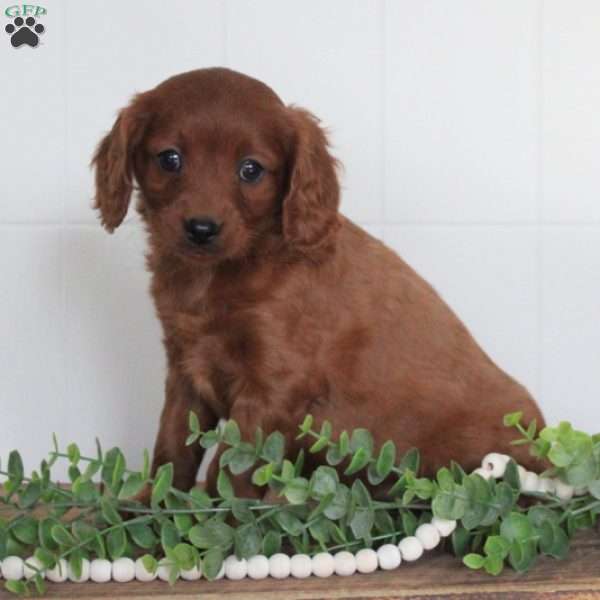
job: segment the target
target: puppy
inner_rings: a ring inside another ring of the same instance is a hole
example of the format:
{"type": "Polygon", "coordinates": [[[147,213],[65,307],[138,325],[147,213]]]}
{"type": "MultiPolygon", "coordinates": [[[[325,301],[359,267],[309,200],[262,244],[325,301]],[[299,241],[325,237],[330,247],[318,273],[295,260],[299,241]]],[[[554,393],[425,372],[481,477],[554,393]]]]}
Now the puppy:
{"type": "MultiPolygon", "coordinates": [[[[256,429],[283,431],[291,453],[306,442],[294,440],[299,422],[310,412],[318,425],[326,419],[333,423],[335,433],[363,426],[373,432],[377,443],[392,439],[401,453],[412,447],[420,448],[423,473],[430,474],[453,459],[471,471],[489,451],[509,452],[531,469],[534,465],[524,449],[508,445],[515,434],[502,426],[502,415],[517,410],[543,427],[543,417],[528,391],[494,364],[439,295],[396,254],[338,212],[340,193],[335,161],[318,120],[304,109],[287,106],[265,84],[229,69],[211,68],[180,74],[137,96],[120,113],[110,133],[100,142],[92,162],[97,172],[95,206],[106,229],[111,233],[125,218],[136,180],[139,190],[137,209],[147,229],[149,248],[147,264],[152,276],[151,291],[163,330],[168,366],[165,402],[154,452],[153,471],[166,461],[174,464],[174,485],[184,490],[193,487],[203,452],[199,445],[185,446],[189,411],[196,411],[203,429],[213,428],[221,417],[236,419],[244,438],[252,439],[256,429]]],[[[234,479],[237,495],[256,496],[249,472],[234,479]]],[[[214,460],[206,478],[209,492],[214,494],[218,464],[214,460]]],[[[309,455],[308,469],[323,457],[309,455]]]]}

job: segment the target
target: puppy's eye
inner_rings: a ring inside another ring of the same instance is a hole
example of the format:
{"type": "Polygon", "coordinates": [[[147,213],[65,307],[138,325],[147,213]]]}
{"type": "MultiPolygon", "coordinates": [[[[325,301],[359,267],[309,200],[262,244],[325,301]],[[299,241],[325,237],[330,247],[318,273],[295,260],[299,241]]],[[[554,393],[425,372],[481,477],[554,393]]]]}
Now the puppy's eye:
{"type": "Polygon", "coordinates": [[[174,172],[180,172],[182,165],[182,157],[176,150],[172,149],[168,149],[161,152],[157,155],[160,167],[165,171],[174,172]]]}
{"type": "Polygon", "coordinates": [[[251,159],[244,159],[240,164],[238,174],[241,180],[247,183],[257,183],[262,177],[265,170],[263,166],[255,160],[251,159]]]}

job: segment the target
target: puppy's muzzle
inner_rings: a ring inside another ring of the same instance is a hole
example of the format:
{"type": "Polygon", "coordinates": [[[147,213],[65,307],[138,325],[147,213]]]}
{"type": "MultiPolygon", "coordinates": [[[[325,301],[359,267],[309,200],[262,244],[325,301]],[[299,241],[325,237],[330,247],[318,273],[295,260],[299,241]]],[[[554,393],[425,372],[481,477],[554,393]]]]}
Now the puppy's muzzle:
{"type": "Polygon", "coordinates": [[[206,245],[214,241],[217,237],[221,229],[221,225],[209,218],[203,217],[186,219],[183,224],[184,229],[187,239],[193,243],[199,245],[206,245]]]}

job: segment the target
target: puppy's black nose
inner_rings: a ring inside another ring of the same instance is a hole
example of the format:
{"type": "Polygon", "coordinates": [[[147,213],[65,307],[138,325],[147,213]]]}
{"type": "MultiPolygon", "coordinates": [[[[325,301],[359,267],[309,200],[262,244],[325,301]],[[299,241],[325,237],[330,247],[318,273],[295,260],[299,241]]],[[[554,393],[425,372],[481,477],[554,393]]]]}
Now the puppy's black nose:
{"type": "Polygon", "coordinates": [[[219,233],[221,226],[212,219],[204,217],[202,217],[184,220],[184,229],[189,240],[200,245],[206,244],[214,240],[214,239],[219,233]]]}

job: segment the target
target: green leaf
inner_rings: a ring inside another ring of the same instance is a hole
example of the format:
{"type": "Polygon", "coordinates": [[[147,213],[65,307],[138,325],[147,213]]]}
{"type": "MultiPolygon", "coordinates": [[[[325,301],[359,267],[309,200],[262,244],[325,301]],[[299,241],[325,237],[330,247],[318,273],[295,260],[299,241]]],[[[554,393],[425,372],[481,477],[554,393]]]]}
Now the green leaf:
{"type": "Polygon", "coordinates": [[[267,463],[254,471],[252,477],[252,484],[259,486],[264,486],[270,481],[273,474],[273,463],[267,463]]]}
{"type": "Polygon", "coordinates": [[[100,501],[100,506],[102,515],[106,522],[112,525],[116,525],[122,523],[122,518],[116,509],[114,503],[107,498],[108,497],[103,497],[100,501]]]}
{"type": "Polygon", "coordinates": [[[576,487],[584,486],[595,479],[597,471],[597,465],[594,456],[589,456],[577,462],[571,464],[565,471],[565,478],[568,483],[573,486],[576,487]]]}
{"type": "Polygon", "coordinates": [[[484,568],[487,573],[493,576],[497,576],[502,572],[504,565],[503,558],[496,555],[486,556],[484,563],[484,568]]]}
{"type": "Polygon", "coordinates": [[[262,451],[262,456],[265,461],[275,463],[273,464],[278,464],[282,462],[284,457],[285,441],[283,434],[277,430],[268,435],[264,443],[262,451]]]}
{"type": "Polygon", "coordinates": [[[200,446],[205,449],[208,449],[219,443],[220,439],[220,433],[216,430],[209,430],[201,435],[200,440],[200,446]]]}
{"type": "Polygon", "coordinates": [[[365,450],[369,458],[373,455],[374,445],[373,435],[367,429],[361,428],[357,428],[352,431],[349,446],[350,451],[354,453],[358,450],[361,449],[365,450]]]}
{"type": "Polygon", "coordinates": [[[134,497],[137,494],[144,488],[146,482],[145,482],[140,473],[132,473],[127,479],[123,485],[118,495],[118,499],[126,499],[134,497]]]}
{"type": "Polygon", "coordinates": [[[323,513],[328,519],[334,520],[338,520],[344,517],[347,513],[351,496],[349,488],[343,484],[338,484],[334,496],[332,500],[325,509],[323,513]]]}
{"type": "Polygon", "coordinates": [[[591,495],[596,499],[600,499],[600,479],[598,479],[591,481],[588,485],[588,490],[591,495]]]}
{"type": "Polygon", "coordinates": [[[156,505],[162,501],[163,501],[172,485],[173,479],[173,466],[171,462],[160,466],[157,470],[154,479],[154,483],[152,488],[151,501],[152,505],[156,505]]]}
{"type": "Polygon", "coordinates": [[[404,532],[408,536],[413,536],[416,530],[418,523],[416,516],[409,510],[403,510],[401,514],[402,527],[404,532]]]}
{"type": "Polygon", "coordinates": [[[524,542],[514,541],[511,547],[511,550],[509,554],[509,561],[512,567],[518,572],[526,572],[533,564],[536,557],[536,546],[535,541],[526,541],[524,542]]]}
{"type": "Polygon", "coordinates": [[[507,462],[505,473],[504,472],[503,481],[511,487],[514,491],[520,491],[521,484],[516,462],[512,459],[507,462]]]}
{"type": "Polygon", "coordinates": [[[232,544],[234,530],[227,524],[213,517],[205,522],[192,527],[188,533],[188,537],[192,544],[198,548],[204,549],[219,546],[226,548],[232,544]]]}
{"type": "Polygon", "coordinates": [[[126,548],[127,540],[124,528],[123,527],[119,527],[107,533],[106,540],[107,550],[112,560],[119,558],[124,554],[126,548]]]}
{"type": "Polygon", "coordinates": [[[521,419],[523,415],[522,411],[518,411],[504,415],[503,422],[504,426],[509,427],[513,427],[520,423],[521,419]]]}
{"type": "Polygon", "coordinates": [[[15,488],[19,486],[23,479],[24,473],[24,469],[22,459],[18,451],[14,450],[10,452],[8,462],[8,474],[10,482],[14,485],[15,488]]]}
{"type": "Polygon", "coordinates": [[[393,468],[396,457],[396,446],[390,439],[383,444],[380,450],[379,455],[377,459],[376,466],[377,473],[384,478],[389,475],[393,468]]]}
{"type": "Polygon", "coordinates": [[[262,536],[259,529],[256,525],[243,525],[234,532],[234,550],[236,555],[240,558],[249,558],[258,554],[259,554],[262,546],[262,536]]]}
{"type": "Polygon", "coordinates": [[[54,567],[56,563],[55,556],[49,551],[43,548],[37,547],[34,553],[35,558],[38,560],[44,569],[50,569],[54,567]]]}
{"type": "Polygon", "coordinates": [[[415,474],[418,473],[420,465],[420,454],[418,449],[414,448],[410,448],[403,456],[398,466],[399,470],[403,472],[410,471],[415,474]]]}
{"type": "Polygon", "coordinates": [[[343,473],[346,475],[351,475],[359,471],[365,467],[370,461],[370,457],[368,452],[365,448],[361,447],[355,451],[350,463],[343,473]]]}
{"type": "Polygon", "coordinates": [[[39,499],[41,495],[42,491],[42,484],[40,480],[35,480],[26,485],[24,491],[20,494],[19,499],[19,503],[22,508],[29,508],[33,506],[39,499]]]}
{"type": "Polygon", "coordinates": [[[313,423],[313,419],[312,415],[308,414],[307,414],[299,428],[302,434],[304,434],[308,432],[311,428],[313,423]]]}
{"type": "MultiPolygon", "coordinates": [[[[172,549],[181,541],[181,537],[176,527],[173,522],[169,520],[165,520],[162,524],[160,533],[161,541],[162,548],[166,551],[168,549],[172,549]]],[[[189,537],[189,531],[188,534],[189,537]]]]}
{"type": "Polygon", "coordinates": [[[233,487],[230,480],[224,470],[220,470],[217,479],[217,490],[220,497],[226,500],[231,500],[234,496],[234,492],[233,487]]]}
{"type": "Polygon", "coordinates": [[[147,449],[144,449],[143,454],[143,464],[141,474],[142,479],[144,480],[148,480],[150,476],[150,458],[149,453],[147,449]]]}
{"type": "Polygon", "coordinates": [[[192,433],[201,433],[199,420],[195,412],[191,411],[190,411],[188,419],[189,429],[192,433]]]}
{"type": "Polygon", "coordinates": [[[177,567],[181,570],[190,570],[196,566],[198,558],[198,553],[196,548],[186,543],[179,543],[173,548],[172,553],[177,567]]]}
{"type": "Polygon", "coordinates": [[[26,585],[24,581],[18,580],[8,580],[4,583],[6,590],[14,594],[21,596],[26,596],[28,590],[26,585]]]}
{"type": "Polygon", "coordinates": [[[491,555],[498,556],[503,559],[508,555],[511,545],[510,541],[505,538],[497,535],[493,535],[488,537],[484,545],[484,551],[487,555],[491,555]]]}
{"type": "Polygon", "coordinates": [[[364,483],[360,479],[356,479],[353,483],[351,490],[351,494],[353,499],[357,506],[365,508],[370,508],[372,504],[370,493],[364,483]]]}
{"type": "Polygon", "coordinates": [[[283,530],[290,535],[297,536],[301,534],[304,528],[302,521],[294,514],[290,511],[286,510],[282,510],[275,514],[275,519],[283,530]]]}
{"type": "Polygon", "coordinates": [[[253,446],[246,442],[241,442],[234,450],[230,459],[228,466],[232,474],[237,475],[243,473],[253,466],[256,460],[256,455],[253,446]]]}
{"type": "Polygon", "coordinates": [[[223,430],[223,441],[224,441],[231,446],[235,446],[240,443],[241,439],[241,435],[240,430],[238,425],[235,421],[230,419],[226,423],[223,430]]]}
{"type": "Polygon", "coordinates": [[[436,478],[440,489],[449,492],[453,491],[455,484],[454,478],[450,470],[444,467],[438,470],[436,478]]]}
{"type": "Polygon", "coordinates": [[[462,526],[458,526],[452,534],[451,538],[452,544],[452,548],[455,555],[459,557],[464,556],[467,552],[469,547],[470,535],[468,531],[462,526]]]}
{"type": "Polygon", "coordinates": [[[253,521],[254,517],[249,507],[249,501],[240,499],[234,498],[231,503],[232,514],[238,522],[243,523],[248,523],[253,521]]]}
{"type": "Polygon", "coordinates": [[[313,473],[310,483],[311,496],[316,499],[320,499],[327,495],[334,494],[338,483],[338,475],[336,470],[328,466],[319,466],[313,473]]]}
{"type": "Polygon", "coordinates": [[[309,449],[309,453],[317,453],[328,445],[330,441],[332,433],[332,427],[329,421],[325,420],[322,424],[321,431],[320,429],[319,437],[312,445],[309,449]]]}
{"type": "Polygon", "coordinates": [[[528,519],[525,515],[515,512],[511,512],[502,522],[500,528],[500,534],[505,538],[510,541],[524,542],[530,539],[534,534],[533,527],[528,519]]]}
{"type": "Polygon", "coordinates": [[[149,554],[144,554],[141,558],[145,569],[149,572],[153,574],[155,573],[158,567],[158,562],[153,556],[149,554]]]}
{"type": "Polygon", "coordinates": [[[106,483],[109,487],[114,490],[120,481],[125,470],[125,460],[120,449],[115,447],[109,450],[104,457],[104,462],[101,473],[102,481],[106,483]]]}
{"type": "Polygon", "coordinates": [[[149,549],[153,547],[157,544],[158,540],[152,528],[146,524],[138,522],[139,523],[125,524],[127,531],[136,545],[145,549],[149,549]]]}
{"type": "Polygon", "coordinates": [[[223,551],[219,548],[211,548],[204,556],[202,560],[202,571],[207,579],[212,580],[217,576],[223,563],[223,551]]]}
{"type": "Polygon", "coordinates": [[[33,517],[25,516],[16,521],[13,521],[13,525],[11,531],[16,538],[18,540],[28,545],[32,545],[36,543],[38,539],[38,523],[33,517]]]}
{"type": "Polygon", "coordinates": [[[291,504],[302,504],[307,500],[309,493],[309,481],[302,477],[295,477],[285,485],[282,491],[283,494],[291,504]]]}
{"type": "Polygon", "coordinates": [[[463,562],[468,568],[476,570],[482,568],[485,562],[485,558],[479,554],[474,553],[470,553],[463,557],[463,562]]]}
{"type": "Polygon", "coordinates": [[[350,526],[354,536],[358,539],[370,540],[370,536],[374,523],[374,513],[372,510],[365,508],[358,508],[350,522],[350,526]]]}
{"type": "Polygon", "coordinates": [[[80,451],[78,447],[75,443],[72,443],[67,446],[67,453],[69,461],[74,465],[77,465],[80,459],[80,451]]]}
{"type": "Polygon", "coordinates": [[[38,539],[40,546],[50,551],[58,550],[58,544],[54,539],[51,531],[53,526],[59,524],[59,521],[51,517],[44,518],[38,524],[38,539]]]}
{"type": "Polygon", "coordinates": [[[265,535],[263,539],[262,548],[262,552],[265,556],[269,557],[276,553],[280,552],[281,548],[282,542],[281,534],[273,530],[269,530],[265,535]]]}

